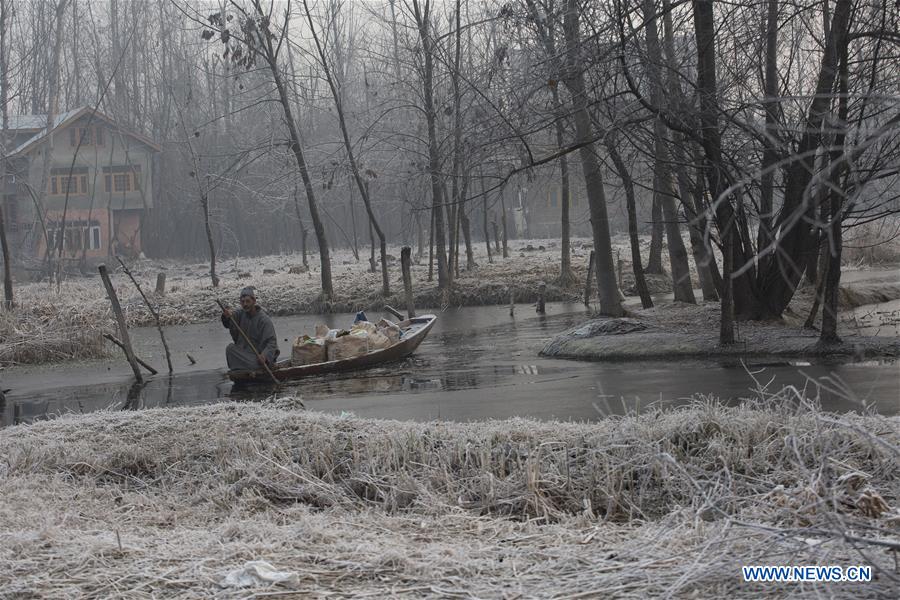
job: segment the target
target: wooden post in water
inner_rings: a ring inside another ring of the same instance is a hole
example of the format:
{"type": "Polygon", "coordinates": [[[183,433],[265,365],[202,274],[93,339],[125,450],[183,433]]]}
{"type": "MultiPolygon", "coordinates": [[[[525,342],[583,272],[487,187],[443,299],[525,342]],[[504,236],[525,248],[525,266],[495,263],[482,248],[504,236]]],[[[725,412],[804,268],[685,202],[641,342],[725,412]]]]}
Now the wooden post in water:
{"type": "Polygon", "coordinates": [[[546,283],[542,281],[539,286],[538,297],[536,312],[540,314],[545,314],[545,303],[546,283]]]}
{"type": "Polygon", "coordinates": [[[401,250],[401,262],[402,274],[408,318],[415,318],[415,310],[411,274],[411,248],[405,245],[401,250]]]}
{"type": "Polygon", "coordinates": [[[514,316],[514,291],[512,287],[510,287],[509,290],[509,314],[510,316],[514,316]]]}
{"type": "Polygon", "coordinates": [[[160,297],[166,296],[165,295],[166,274],[162,272],[158,274],[156,283],[155,294],[160,297]]]}
{"type": "Polygon", "coordinates": [[[591,294],[592,274],[593,276],[595,257],[593,249],[589,256],[589,263],[587,271],[586,279],[586,283],[584,293],[584,305],[589,307],[591,294]]]}
{"type": "Polygon", "coordinates": [[[98,269],[114,311],[121,336],[121,341],[128,361],[134,373],[136,381],[140,383],[144,381],[132,348],[125,319],[117,295],[109,277],[106,265],[101,263],[98,269]]]}

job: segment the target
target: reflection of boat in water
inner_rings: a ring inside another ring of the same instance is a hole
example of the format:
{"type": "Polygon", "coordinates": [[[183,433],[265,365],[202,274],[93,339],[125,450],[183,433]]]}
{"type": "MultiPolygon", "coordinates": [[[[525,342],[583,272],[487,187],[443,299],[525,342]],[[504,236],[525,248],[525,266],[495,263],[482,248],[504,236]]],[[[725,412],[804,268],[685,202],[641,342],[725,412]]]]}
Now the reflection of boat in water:
{"type": "MultiPolygon", "coordinates": [[[[426,315],[406,320],[398,324],[402,332],[402,337],[399,342],[386,348],[351,358],[297,366],[291,366],[291,360],[279,361],[271,371],[279,381],[296,379],[308,376],[362,369],[400,360],[409,356],[418,348],[436,322],[436,315],[426,315]]],[[[254,371],[229,371],[228,376],[233,382],[264,382],[271,381],[269,374],[264,369],[254,371]]]]}

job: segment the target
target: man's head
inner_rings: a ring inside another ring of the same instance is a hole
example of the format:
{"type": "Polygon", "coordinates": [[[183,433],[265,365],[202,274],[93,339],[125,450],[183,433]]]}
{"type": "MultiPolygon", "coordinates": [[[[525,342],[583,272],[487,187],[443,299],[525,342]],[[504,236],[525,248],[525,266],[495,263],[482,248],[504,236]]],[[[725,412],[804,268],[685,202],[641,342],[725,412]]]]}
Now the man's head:
{"type": "Polygon", "coordinates": [[[243,310],[251,313],[255,311],[256,301],[255,291],[253,287],[250,286],[243,288],[240,294],[240,303],[243,310]]]}

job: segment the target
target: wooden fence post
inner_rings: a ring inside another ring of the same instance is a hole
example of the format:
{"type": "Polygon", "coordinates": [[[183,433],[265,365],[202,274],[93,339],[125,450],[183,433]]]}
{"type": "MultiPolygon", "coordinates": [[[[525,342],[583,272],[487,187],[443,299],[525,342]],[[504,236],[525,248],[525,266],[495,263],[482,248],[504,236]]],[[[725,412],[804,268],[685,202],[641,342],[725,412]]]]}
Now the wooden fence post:
{"type": "Polygon", "coordinates": [[[165,296],[166,274],[162,272],[158,274],[156,283],[155,294],[160,297],[165,296]]]}
{"type": "Polygon", "coordinates": [[[405,245],[401,250],[401,260],[402,274],[408,317],[410,319],[415,317],[415,310],[411,274],[411,248],[405,245]]]}
{"type": "Polygon", "coordinates": [[[540,314],[545,314],[545,303],[546,283],[541,282],[539,286],[537,307],[536,312],[540,314]]]}
{"type": "Polygon", "coordinates": [[[122,345],[129,363],[134,373],[136,381],[139,383],[143,382],[143,378],[132,348],[125,319],[117,295],[109,277],[106,265],[101,263],[98,269],[114,311],[120,332],[122,345]]]}

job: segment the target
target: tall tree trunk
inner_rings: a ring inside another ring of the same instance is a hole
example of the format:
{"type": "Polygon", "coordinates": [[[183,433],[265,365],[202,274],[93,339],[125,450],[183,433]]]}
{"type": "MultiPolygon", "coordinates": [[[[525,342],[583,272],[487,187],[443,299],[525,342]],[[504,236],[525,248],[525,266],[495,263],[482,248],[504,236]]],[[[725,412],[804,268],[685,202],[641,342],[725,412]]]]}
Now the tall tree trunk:
{"type": "MultiPolygon", "coordinates": [[[[557,147],[561,150],[565,148],[565,124],[567,115],[559,94],[559,88],[556,82],[562,75],[563,66],[556,48],[556,16],[552,10],[540,10],[534,0],[526,0],[534,24],[544,46],[551,69],[550,77],[554,82],[550,85],[553,110],[555,114],[555,130],[557,147]]],[[[562,154],[558,160],[560,169],[561,249],[561,258],[560,273],[557,283],[563,287],[571,286],[576,282],[571,267],[570,215],[570,187],[567,154],[562,154]]]]}
{"type": "MultiPolygon", "coordinates": [[[[387,298],[390,294],[385,235],[373,211],[368,184],[364,181],[359,169],[350,139],[344,113],[342,95],[339,91],[338,86],[341,82],[336,80],[332,75],[325,52],[321,44],[309,9],[307,0],[303,0],[307,18],[325,76],[333,97],[343,141],[353,177],[362,197],[368,217],[370,226],[370,237],[373,228],[379,240],[382,269],[382,295],[387,298]]],[[[373,252],[374,256],[374,240],[372,240],[373,252]]],[[[374,258],[372,266],[374,270],[374,258]]]]}
{"type": "Polygon", "coordinates": [[[479,168],[479,178],[482,196],[482,215],[483,219],[482,222],[484,239],[489,263],[493,263],[488,217],[488,197],[486,191],[483,173],[479,168]]]}
{"type": "Polygon", "coordinates": [[[723,283],[721,291],[721,317],[720,344],[733,344],[733,319],[736,313],[746,318],[756,318],[759,314],[759,300],[750,277],[745,272],[735,280],[732,269],[737,259],[743,265],[745,256],[743,243],[738,232],[737,220],[731,201],[733,194],[726,195],[728,172],[721,152],[721,137],[718,126],[719,109],[717,95],[715,46],[715,29],[713,13],[713,0],[693,0],[694,27],[698,52],[698,90],[700,106],[699,114],[703,147],[706,160],[705,174],[713,200],[716,219],[723,247],[723,283]],[[738,297],[741,304],[733,307],[733,297],[738,297]]]}
{"type": "Polygon", "coordinates": [[[693,13],[698,54],[698,87],[703,144],[707,163],[706,174],[715,207],[715,212],[723,248],[723,285],[721,291],[720,326],[719,341],[721,345],[734,344],[734,331],[733,280],[732,276],[735,244],[737,236],[734,214],[729,198],[722,194],[726,187],[722,179],[724,174],[720,170],[723,166],[720,134],[718,128],[718,111],[715,52],[715,33],[713,13],[713,0],[693,0],[693,13]]]}
{"type": "Polygon", "coordinates": [[[449,270],[451,277],[458,277],[459,265],[459,223],[462,198],[460,181],[462,173],[462,119],[460,86],[461,50],[461,0],[456,0],[454,9],[455,29],[454,59],[450,75],[452,92],[453,128],[453,146],[451,190],[452,206],[449,219],[450,231],[450,244],[451,264],[449,270]]]}
{"type": "Polygon", "coordinates": [[[832,172],[829,189],[830,203],[829,223],[831,227],[827,232],[830,241],[829,246],[828,267],[824,276],[826,280],[823,308],[822,328],[819,341],[825,344],[841,342],[837,333],[838,315],[838,296],[841,272],[842,240],[842,220],[844,196],[840,182],[849,166],[840,154],[844,149],[849,108],[848,79],[848,49],[845,44],[840,50],[837,132],[832,153],[832,161],[841,161],[839,167],[832,172]]]}
{"type": "Polygon", "coordinates": [[[419,210],[415,210],[415,220],[417,231],[417,244],[416,263],[418,264],[421,260],[424,253],[424,233],[421,221],[421,213],[419,210]]]}
{"type": "Polygon", "coordinates": [[[709,301],[718,301],[719,297],[712,271],[718,269],[711,247],[704,240],[701,220],[697,208],[697,200],[694,196],[694,188],[686,171],[683,153],[679,145],[679,139],[672,147],[679,192],[688,222],[688,227],[693,257],[704,300],[709,301]]]}
{"type": "MultiPolygon", "coordinates": [[[[654,197],[661,207],[665,223],[666,236],[675,301],[695,303],[687,256],[680,230],[678,213],[675,205],[669,156],[667,146],[668,142],[666,128],[661,118],[656,116],[653,123],[654,139],[654,197]]],[[[659,42],[655,4],[653,0],[643,0],[642,6],[646,36],[647,56],[646,66],[651,83],[651,102],[656,106],[662,106],[664,90],[660,67],[663,61],[659,42]]]]}
{"type": "MultiPolygon", "coordinates": [[[[7,42],[7,21],[9,14],[9,0],[0,0],[0,111],[2,111],[2,131],[0,131],[0,144],[5,145],[9,126],[8,105],[8,65],[7,42]]],[[[14,302],[13,285],[11,271],[11,259],[7,237],[7,227],[4,217],[3,210],[5,206],[7,164],[5,146],[0,161],[0,187],[2,191],[0,195],[0,245],[4,266],[4,305],[7,310],[13,308],[14,302]]]]}
{"type": "Polygon", "coordinates": [[[566,85],[571,93],[577,144],[582,145],[579,150],[590,209],[600,300],[600,313],[618,317],[624,314],[617,285],[607,213],[605,193],[601,170],[592,140],[595,136],[588,111],[588,100],[579,56],[580,46],[578,0],[567,0],[564,27],[566,43],[566,85]]]}
{"type": "Polygon", "coordinates": [[[653,193],[651,207],[651,239],[649,253],[648,264],[645,272],[649,274],[663,274],[662,259],[662,243],[664,231],[662,208],[657,195],[653,193]]]}
{"type": "Polygon", "coordinates": [[[640,250],[640,243],[638,235],[634,188],[633,180],[627,167],[618,150],[614,130],[606,136],[605,143],[611,159],[622,182],[625,193],[628,219],[628,228],[635,285],[642,303],[643,308],[651,308],[653,304],[645,279],[640,250]]]}
{"type": "Polygon", "coordinates": [[[848,42],[848,34],[852,5],[851,0],[837,0],[831,24],[831,35],[827,39],[818,77],[815,95],[810,106],[794,162],[789,167],[786,178],[783,207],[773,227],[783,232],[779,240],[779,250],[761,262],[761,268],[765,270],[761,275],[761,292],[771,315],[780,315],[789,303],[802,275],[806,257],[815,242],[812,229],[803,219],[811,204],[808,187],[812,177],[816,151],[821,145],[822,136],[821,126],[832,100],[832,91],[838,68],[838,59],[848,42]]]}
{"type": "MultiPolygon", "coordinates": [[[[208,191],[209,187],[207,183],[206,191],[201,193],[201,205],[203,212],[205,232],[209,249],[210,265],[210,274],[212,286],[217,289],[220,280],[216,272],[216,251],[210,221],[208,191]]],[[[200,176],[198,172],[197,177],[200,176]]]]}
{"type": "Polygon", "coordinates": [[[424,59],[423,79],[422,83],[423,87],[424,106],[428,133],[429,171],[432,187],[433,217],[433,228],[437,255],[438,277],[438,287],[443,290],[450,286],[443,215],[444,206],[440,167],[441,162],[436,127],[436,112],[433,95],[433,63],[434,43],[430,30],[431,11],[430,0],[424,0],[424,5],[418,0],[412,0],[413,9],[423,53],[424,59]]]}
{"type": "Polygon", "coordinates": [[[767,0],[765,65],[764,70],[764,92],[765,130],[760,185],[759,229],[757,239],[757,251],[761,256],[769,253],[765,250],[772,242],[772,220],[774,212],[774,182],[776,165],[778,161],[778,151],[779,143],[778,124],[781,112],[778,94],[777,52],[779,0],[767,0]]]}
{"type": "Polygon", "coordinates": [[[370,259],[369,257],[370,271],[371,273],[375,273],[377,270],[377,262],[375,256],[375,237],[371,220],[368,228],[370,240],[370,259]]]}
{"type": "Polygon", "coordinates": [[[475,261],[472,244],[470,220],[467,213],[466,208],[469,185],[471,177],[468,171],[464,176],[459,212],[460,226],[464,242],[467,261],[466,271],[472,271],[477,265],[475,261]]]}
{"type": "Polygon", "coordinates": [[[293,202],[297,218],[301,236],[302,264],[308,268],[307,249],[307,230],[303,222],[300,206],[299,191],[298,187],[295,184],[293,195],[293,202]]]}
{"type": "MultiPolygon", "coordinates": [[[[702,223],[706,221],[699,218],[698,206],[702,205],[702,196],[697,193],[698,187],[692,184],[687,171],[688,159],[684,149],[687,143],[682,134],[676,134],[671,150],[679,195],[686,215],[693,257],[704,300],[711,301],[719,300],[716,278],[721,279],[711,246],[704,237],[705,228],[702,223]]],[[[663,0],[663,12],[665,59],[667,67],[666,83],[670,94],[670,101],[680,110],[685,103],[677,68],[678,64],[674,41],[674,30],[669,0],[663,0]]]]}
{"type": "MultiPolygon", "coordinates": [[[[268,27],[263,27],[265,31],[258,36],[258,42],[275,83],[284,112],[290,135],[290,149],[295,157],[304,187],[320,254],[322,292],[325,299],[331,301],[334,297],[329,248],[324,225],[320,217],[314,190],[301,145],[299,132],[294,118],[292,109],[277,61],[277,54],[268,27]]],[[[265,14],[259,0],[253,0],[254,8],[259,19],[266,19],[265,14]]]]}
{"type": "Polygon", "coordinates": [[[435,236],[434,232],[435,216],[435,207],[433,201],[430,212],[429,239],[429,263],[428,280],[429,282],[433,281],[434,275],[434,264],[435,254],[434,250],[435,236]]]}
{"type": "Polygon", "coordinates": [[[501,208],[501,217],[502,239],[502,255],[504,259],[509,258],[508,249],[507,220],[505,200],[505,187],[502,187],[500,192],[501,208]]]}

